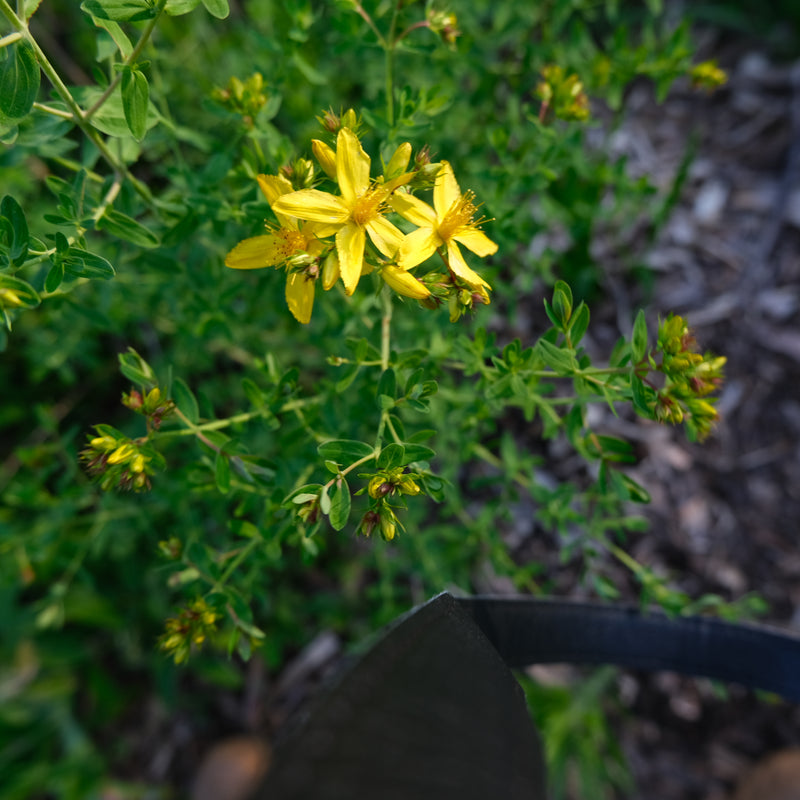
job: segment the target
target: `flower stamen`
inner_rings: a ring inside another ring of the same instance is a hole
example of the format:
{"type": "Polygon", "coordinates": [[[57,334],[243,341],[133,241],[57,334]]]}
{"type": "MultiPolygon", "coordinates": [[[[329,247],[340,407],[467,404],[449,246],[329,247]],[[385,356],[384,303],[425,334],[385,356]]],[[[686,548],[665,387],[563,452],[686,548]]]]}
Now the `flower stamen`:
{"type": "Polygon", "coordinates": [[[454,235],[458,229],[472,224],[473,217],[478,209],[474,202],[475,194],[471,191],[467,191],[457,200],[453,204],[447,212],[438,228],[438,234],[445,242],[454,235]]]}
{"type": "Polygon", "coordinates": [[[352,206],[351,215],[352,220],[356,225],[364,226],[378,217],[382,215],[386,193],[381,187],[373,186],[357,198],[352,206]]]}

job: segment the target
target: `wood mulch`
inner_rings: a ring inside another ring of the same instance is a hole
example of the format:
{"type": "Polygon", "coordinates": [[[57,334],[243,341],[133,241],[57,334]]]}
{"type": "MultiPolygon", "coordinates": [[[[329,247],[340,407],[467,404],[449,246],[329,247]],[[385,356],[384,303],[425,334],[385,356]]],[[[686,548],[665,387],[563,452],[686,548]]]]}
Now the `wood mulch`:
{"type": "MultiPolygon", "coordinates": [[[[702,35],[704,53],[715,56],[730,75],[727,85],[710,96],[678,86],[661,106],[656,104],[650,84],[635,85],[628,99],[629,118],[611,140],[634,174],[643,174],[668,191],[692,140],[697,145],[678,204],[645,260],[657,273],[647,318],[653,321],[671,311],[687,317],[702,348],[727,356],[727,376],[719,405],[724,417],[711,438],[701,445],[688,444],[678,431],[648,424],[604,421],[637,440],[644,456],[632,473],[653,495],[650,532],[631,538],[630,551],[639,561],[672,578],[672,584],[694,598],[713,592],[731,601],[753,591],[768,601],[767,622],[800,628],[800,221],[800,63],[777,63],[756,44],[708,32],[702,35]]],[[[625,710],[618,719],[622,744],[639,788],[625,800],[724,800],[753,762],[771,752],[800,743],[800,708],[732,687],[726,699],[711,683],[671,675],[622,674],[619,695],[625,710]]],[[[614,299],[605,319],[624,321],[639,299],[630,297],[613,259],[606,260],[608,296],[614,299]]]]}

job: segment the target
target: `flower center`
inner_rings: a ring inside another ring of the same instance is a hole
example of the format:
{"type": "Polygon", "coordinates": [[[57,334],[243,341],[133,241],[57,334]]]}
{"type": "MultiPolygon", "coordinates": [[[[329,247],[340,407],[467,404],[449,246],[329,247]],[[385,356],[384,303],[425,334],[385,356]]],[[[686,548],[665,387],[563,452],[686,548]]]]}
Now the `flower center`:
{"type": "Polygon", "coordinates": [[[307,237],[301,232],[285,228],[281,228],[276,235],[278,240],[276,243],[276,248],[280,261],[286,260],[298,252],[304,252],[308,249],[309,243],[307,237]]]}
{"type": "Polygon", "coordinates": [[[358,225],[363,226],[382,214],[381,207],[385,199],[385,193],[380,187],[374,186],[369,189],[356,199],[351,211],[351,219],[358,225]]]}
{"type": "Polygon", "coordinates": [[[473,201],[475,196],[473,192],[468,191],[457,200],[446,213],[438,229],[439,236],[445,241],[452,237],[459,228],[470,225],[477,208],[473,201]]]}

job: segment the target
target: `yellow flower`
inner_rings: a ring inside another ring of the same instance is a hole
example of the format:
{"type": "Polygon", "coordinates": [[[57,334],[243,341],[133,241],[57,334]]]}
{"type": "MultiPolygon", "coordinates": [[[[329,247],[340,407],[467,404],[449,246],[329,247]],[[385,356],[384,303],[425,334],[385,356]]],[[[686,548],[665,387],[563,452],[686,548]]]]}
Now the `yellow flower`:
{"type": "Polygon", "coordinates": [[[424,284],[410,273],[394,265],[388,264],[381,269],[380,274],[384,281],[397,293],[417,300],[421,300],[430,296],[430,291],[424,284]]]}
{"type": "Polygon", "coordinates": [[[326,247],[319,237],[330,235],[337,230],[329,225],[313,223],[299,224],[296,219],[277,212],[274,207],[279,197],[293,192],[292,184],[284,176],[259,175],[257,179],[262,192],[275,212],[280,227],[266,234],[242,240],[228,255],[225,261],[226,266],[236,269],[256,269],[274,266],[286,266],[289,270],[286,287],[286,298],[289,309],[298,321],[305,324],[310,321],[314,298],[315,284],[319,271],[318,259],[326,247]]]}
{"type": "MultiPolygon", "coordinates": [[[[370,183],[370,159],[364,151],[357,137],[349,128],[344,127],[338,132],[335,156],[335,174],[341,194],[337,196],[315,189],[308,189],[282,195],[272,206],[277,213],[325,225],[329,235],[335,229],[340,271],[347,295],[352,295],[364,269],[364,256],[367,234],[379,251],[389,258],[393,257],[403,239],[403,233],[383,216],[387,209],[386,201],[396,188],[411,179],[413,173],[407,173],[385,183],[370,183]]],[[[333,166],[330,162],[330,149],[317,145],[314,149],[318,159],[329,174],[333,166]]]]}
{"type": "Polygon", "coordinates": [[[470,192],[462,194],[449,163],[442,160],[442,165],[437,175],[433,192],[434,208],[410,194],[395,194],[390,201],[393,208],[403,217],[418,226],[418,230],[407,235],[401,244],[398,253],[398,265],[404,269],[410,269],[426,260],[442,245],[446,244],[449,267],[453,274],[472,288],[484,287],[491,290],[491,286],[467,265],[458,246],[459,242],[481,258],[497,252],[497,245],[482,232],[473,218],[477,209],[474,203],[474,194],[470,192]]]}
{"type": "Polygon", "coordinates": [[[23,302],[20,298],[18,293],[11,289],[3,287],[4,288],[0,288],[0,306],[17,307],[23,305],[23,302]]]}

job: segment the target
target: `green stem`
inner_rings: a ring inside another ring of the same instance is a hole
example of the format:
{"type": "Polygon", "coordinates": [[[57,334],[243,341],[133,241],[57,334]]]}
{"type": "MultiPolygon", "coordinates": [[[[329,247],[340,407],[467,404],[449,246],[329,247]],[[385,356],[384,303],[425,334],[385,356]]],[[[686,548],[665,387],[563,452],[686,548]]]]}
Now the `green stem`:
{"type": "Polygon", "coordinates": [[[363,457],[352,463],[342,470],[325,484],[322,491],[327,491],[339,477],[345,476],[358,467],[376,458],[376,453],[375,452],[363,457]]]}
{"type": "Polygon", "coordinates": [[[366,22],[375,35],[381,47],[386,49],[387,43],[369,14],[365,10],[357,0],[354,0],[354,9],[366,22]]]}
{"type": "MultiPolygon", "coordinates": [[[[117,175],[100,203],[94,211],[91,217],[92,221],[96,224],[116,198],[122,186],[122,177],[117,175]]],[[[55,246],[43,252],[37,254],[36,258],[29,261],[28,264],[40,263],[44,261],[57,251],[55,246]]],[[[71,247],[86,231],[86,228],[80,227],[75,235],[68,238],[68,242],[71,247]]],[[[65,293],[60,288],[52,292],[40,292],[40,297],[46,298],[65,293]]],[[[91,279],[85,278],[80,279],[81,284],[89,281],[91,279]]]]}
{"type": "Polygon", "coordinates": [[[401,37],[396,37],[396,29],[399,10],[402,0],[397,0],[393,10],[388,36],[385,42],[385,68],[386,90],[387,116],[387,122],[391,128],[394,124],[394,57],[397,44],[401,37]]]}
{"type": "Polygon", "coordinates": [[[388,285],[384,285],[381,292],[381,304],[383,313],[381,324],[381,361],[380,363],[382,372],[389,368],[391,347],[391,322],[393,309],[392,308],[392,298],[388,285]]]}
{"type": "Polygon", "coordinates": [[[64,119],[73,120],[73,113],[54,108],[43,103],[38,102],[34,102],[33,107],[36,109],[54,116],[64,119]]]}
{"type": "MultiPolygon", "coordinates": [[[[268,411],[267,409],[241,413],[230,417],[201,424],[192,423],[180,410],[176,408],[176,413],[185,425],[186,429],[165,431],[157,433],[158,439],[164,439],[182,436],[195,436],[207,431],[219,430],[235,424],[249,421],[263,416],[268,411]]],[[[310,398],[303,400],[290,400],[279,409],[279,413],[294,411],[313,404],[319,402],[319,398],[310,398]]]]}
{"type": "Polygon", "coordinates": [[[394,48],[393,45],[385,49],[385,82],[386,102],[387,122],[391,128],[394,124],[394,101],[393,97],[394,89],[394,48]]]}
{"type": "Polygon", "coordinates": [[[30,44],[42,71],[70,110],[72,118],[85,135],[98,150],[103,158],[117,175],[123,175],[134,189],[149,205],[152,201],[151,195],[147,186],[136,179],[111,151],[100,135],[91,125],[84,112],[29,30],[25,22],[16,15],[6,0],[0,0],[0,12],[10,23],[30,44]]]}
{"type": "Polygon", "coordinates": [[[0,49],[10,45],[24,38],[23,34],[18,31],[0,38],[0,49]]]}
{"type": "Polygon", "coordinates": [[[219,579],[219,584],[224,586],[232,574],[250,553],[254,549],[259,545],[263,544],[263,540],[259,538],[253,538],[246,546],[239,551],[235,558],[231,561],[222,574],[219,579]]]}
{"type": "MultiPolygon", "coordinates": [[[[127,59],[122,63],[125,68],[135,63],[147,43],[164,8],[167,0],[160,0],[156,10],[155,16],[148,22],[141,34],[139,39],[127,59]]],[[[120,70],[114,77],[106,89],[98,99],[84,114],[84,119],[89,120],[102,106],[108,99],[116,88],[122,78],[124,70],[120,70]]]]}

